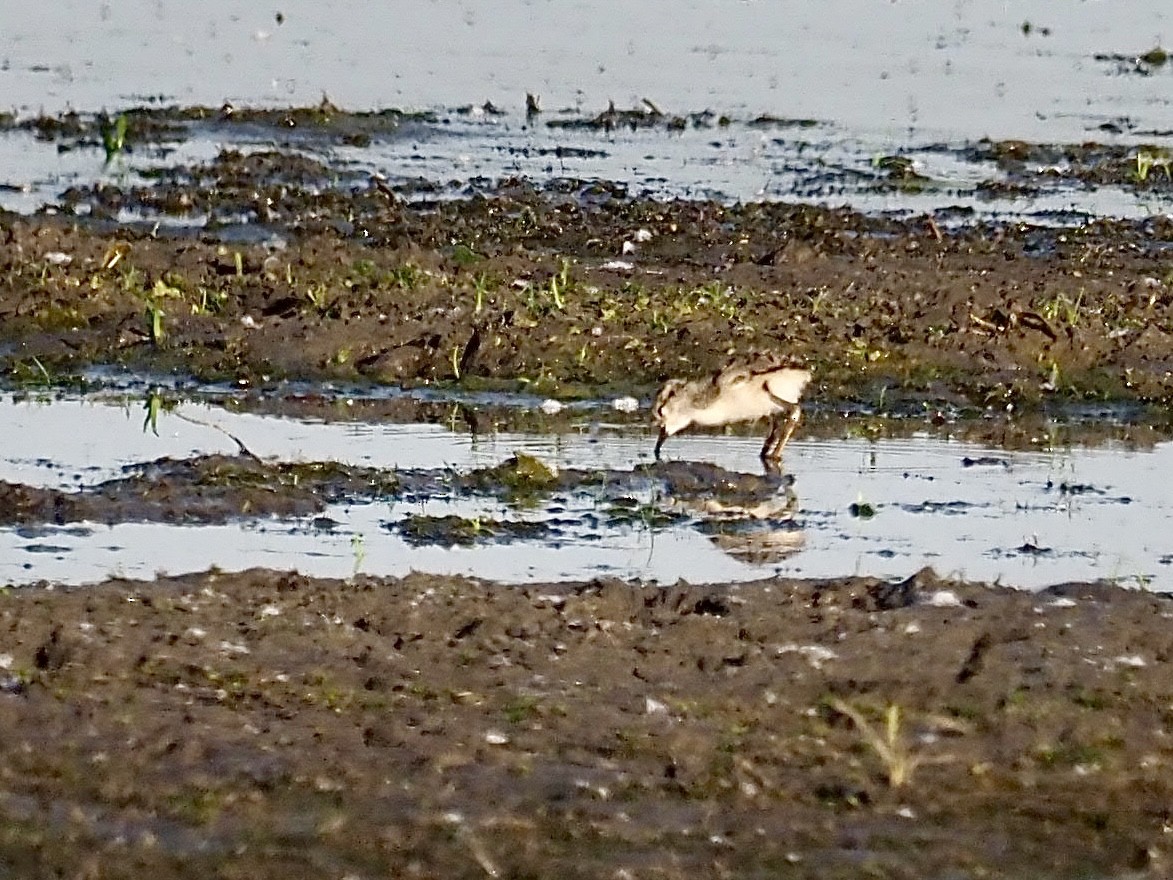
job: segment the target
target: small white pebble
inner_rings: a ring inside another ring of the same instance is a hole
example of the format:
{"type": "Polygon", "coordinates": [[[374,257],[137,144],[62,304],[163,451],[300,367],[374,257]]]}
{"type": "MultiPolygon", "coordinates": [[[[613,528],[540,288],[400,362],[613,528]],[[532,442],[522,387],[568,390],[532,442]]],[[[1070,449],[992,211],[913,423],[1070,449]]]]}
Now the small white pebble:
{"type": "Polygon", "coordinates": [[[241,325],[248,329],[255,329],[259,327],[258,323],[250,314],[245,314],[241,319],[241,325]]]}
{"type": "Polygon", "coordinates": [[[541,411],[549,415],[553,415],[559,413],[564,409],[564,405],[559,401],[552,399],[546,399],[539,407],[541,411]]]}
{"type": "Polygon", "coordinates": [[[903,632],[910,635],[919,633],[921,629],[920,625],[915,622],[910,622],[904,627],[903,632]]]}
{"type": "Polygon", "coordinates": [[[620,260],[611,260],[602,264],[600,268],[607,271],[626,272],[630,272],[634,269],[634,265],[628,261],[620,260]]]}
{"type": "Polygon", "coordinates": [[[13,663],[13,657],[9,654],[0,654],[0,669],[9,670],[13,663]]]}
{"type": "Polygon", "coordinates": [[[613,409],[619,412],[630,413],[637,411],[639,407],[639,403],[636,398],[629,396],[615,398],[611,404],[613,409]]]}
{"type": "Polygon", "coordinates": [[[503,745],[509,743],[509,737],[503,733],[495,731],[490,731],[485,734],[484,739],[486,743],[493,745],[503,745]]]}
{"type": "Polygon", "coordinates": [[[936,607],[956,607],[962,604],[959,598],[954,592],[947,590],[941,590],[933,593],[927,598],[927,604],[936,607]]]}
{"type": "Polygon", "coordinates": [[[644,243],[651,240],[654,237],[652,232],[645,228],[641,228],[634,233],[633,238],[636,243],[644,243]]]}
{"type": "Polygon", "coordinates": [[[635,243],[631,241],[624,241],[622,245],[621,251],[623,255],[633,254],[638,249],[635,243]]]}
{"type": "Polygon", "coordinates": [[[227,641],[221,641],[219,647],[222,652],[232,654],[248,654],[252,652],[244,645],[232,643],[227,641]]]}
{"type": "Polygon", "coordinates": [[[206,631],[198,627],[190,627],[184,632],[184,637],[190,639],[202,639],[207,635],[206,631]]]}
{"type": "Polygon", "coordinates": [[[836,652],[819,645],[806,645],[786,644],[776,648],[776,653],[780,655],[790,653],[797,653],[804,657],[814,669],[821,669],[823,662],[837,658],[836,652]]]}
{"type": "Polygon", "coordinates": [[[1063,608],[1074,607],[1077,603],[1072,599],[1064,597],[1059,597],[1049,603],[1050,607],[1059,608],[1063,608]]]}
{"type": "Polygon", "coordinates": [[[1123,655],[1115,658],[1115,662],[1118,664],[1135,668],[1142,668],[1148,665],[1144,658],[1138,655],[1123,655]]]}
{"type": "Polygon", "coordinates": [[[45,254],[45,261],[51,264],[60,266],[69,265],[72,261],[72,256],[63,252],[57,251],[52,251],[45,254]]]}
{"type": "Polygon", "coordinates": [[[278,606],[270,604],[263,607],[260,611],[260,616],[263,618],[281,615],[281,610],[278,606]]]}
{"type": "Polygon", "coordinates": [[[648,714],[668,714],[668,708],[666,704],[650,697],[645,697],[645,712],[648,714]]]}
{"type": "Polygon", "coordinates": [[[909,807],[905,806],[900,808],[896,811],[896,815],[908,819],[915,819],[917,814],[909,807]]]}

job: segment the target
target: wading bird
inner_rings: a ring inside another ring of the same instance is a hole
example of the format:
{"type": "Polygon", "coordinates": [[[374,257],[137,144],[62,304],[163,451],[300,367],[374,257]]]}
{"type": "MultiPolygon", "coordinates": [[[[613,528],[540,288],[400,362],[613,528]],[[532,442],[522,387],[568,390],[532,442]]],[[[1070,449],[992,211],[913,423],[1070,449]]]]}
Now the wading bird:
{"type": "Polygon", "coordinates": [[[736,363],[710,377],[696,380],[670,379],[660,391],[653,406],[653,421],[660,429],[654,455],[659,461],[661,449],[667,439],[692,425],[715,426],[770,417],[771,427],[760,456],[766,463],[778,461],[787,442],[801,419],[800,396],[812,377],[809,370],[776,357],[765,357],[749,362],[736,363]]]}

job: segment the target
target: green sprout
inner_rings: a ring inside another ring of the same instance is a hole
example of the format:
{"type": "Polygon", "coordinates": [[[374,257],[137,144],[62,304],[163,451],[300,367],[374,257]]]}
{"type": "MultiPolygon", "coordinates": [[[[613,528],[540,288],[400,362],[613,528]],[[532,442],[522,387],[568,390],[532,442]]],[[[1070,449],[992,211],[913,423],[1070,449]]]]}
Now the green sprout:
{"type": "Polygon", "coordinates": [[[1136,156],[1136,168],[1134,174],[1135,179],[1139,182],[1145,182],[1153,168],[1160,168],[1165,174],[1167,179],[1173,178],[1173,174],[1170,167],[1173,163],[1173,159],[1162,151],[1152,152],[1145,150],[1139,150],[1136,156]]]}
{"type": "Polygon", "coordinates": [[[401,289],[412,291],[418,287],[422,280],[424,274],[422,270],[413,264],[409,262],[398,268],[390,271],[389,275],[392,281],[401,289]]]}
{"type": "Polygon", "coordinates": [[[355,533],[351,538],[350,542],[354,560],[353,564],[352,577],[356,577],[359,573],[366,558],[365,538],[360,534],[355,533]]]}
{"type": "Polygon", "coordinates": [[[306,296],[315,309],[321,313],[325,313],[329,308],[329,303],[328,296],[329,290],[327,285],[323,283],[314,283],[306,290],[306,296]]]}
{"type": "Polygon", "coordinates": [[[879,731],[856,709],[840,699],[832,699],[829,704],[835,711],[850,718],[864,741],[873,751],[881,761],[888,784],[893,788],[898,788],[909,782],[914,771],[925,759],[912,753],[901,732],[901,716],[899,705],[889,705],[885,713],[883,732],[879,731]]]}
{"type": "Polygon", "coordinates": [[[556,275],[551,277],[549,284],[549,291],[555,307],[560,311],[564,310],[565,302],[561,292],[565,290],[565,280],[564,275],[560,287],[560,276],[556,275]]]}
{"type": "Polygon", "coordinates": [[[156,345],[161,345],[164,340],[166,335],[163,322],[166,313],[156,302],[150,301],[147,304],[147,316],[149,321],[151,341],[156,345]]]}
{"type": "Polygon", "coordinates": [[[474,314],[479,315],[483,309],[484,305],[485,297],[489,290],[490,286],[490,281],[488,277],[485,273],[480,273],[474,278],[473,283],[475,298],[475,305],[474,314]]]}
{"type": "Polygon", "coordinates": [[[126,114],[120,114],[112,121],[104,116],[100,123],[100,130],[102,141],[106,156],[105,165],[111,164],[115,158],[121,154],[125,148],[128,123],[126,114]]]}
{"type": "Polygon", "coordinates": [[[228,298],[227,292],[221,291],[212,291],[200,285],[197,289],[200,301],[191,303],[191,314],[196,315],[209,315],[219,311],[228,298]]]}
{"type": "Polygon", "coordinates": [[[145,417],[142,428],[144,433],[149,429],[157,438],[159,434],[157,425],[160,413],[171,408],[171,404],[166,401],[159,388],[153,386],[147,394],[144,404],[145,417]]]}
{"type": "Polygon", "coordinates": [[[1084,292],[1082,288],[1073,301],[1064,293],[1060,293],[1040,304],[1038,312],[1049,322],[1061,321],[1072,327],[1078,326],[1082,312],[1084,292]]]}
{"type": "Polygon", "coordinates": [[[162,279],[158,279],[150,292],[145,298],[150,338],[155,345],[161,345],[166,337],[163,318],[167,315],[160,302],[168,298],[182,298],[183,294],[180,289],[169,284],[162,279]]]}

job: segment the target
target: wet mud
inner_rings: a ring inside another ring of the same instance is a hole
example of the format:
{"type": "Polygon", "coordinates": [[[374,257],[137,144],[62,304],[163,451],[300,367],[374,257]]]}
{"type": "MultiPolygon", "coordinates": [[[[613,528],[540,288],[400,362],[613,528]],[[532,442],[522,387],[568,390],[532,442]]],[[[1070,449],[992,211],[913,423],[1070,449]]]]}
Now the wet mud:
{"type": "MultiPolygon", "coordinates": [[[[332,462],[264,462],[249,454],[207,456],[181,460],[167,458],[123,468],[124,476],[71,492],[0,481],[0,525],[27,528],[94,523],[220,524],[272,518],[303,519],[326,513],[330,504],[379,502],[417,504],[436,498],[482,497],[498,499],[516,518],[413,515],[383,525],[415,546],[459,546],[480,543],[554,538],[568,525],[596,531],[602,526],[630,526],[651,529],[686,521],[716,536],[739,531],[746,537],[757,527],[792,521],[797,504],[792,477],[768,473],[764,476],[731,472],[712,464],[668,461],[624,470],[553,469],[533,456],[519,452],[497,466],[460,472],[450,468],[390,470],[347,466],[332,462]],[[588,501],[585,512],[569,512],[549,520],[526,520],[527,515],[572,504],[576,499],[588,501]]],[[[313,518],[315,527],[328,527],[327,517],[313,518]]]]}
{"type": "Polygon", "coordinates": [[[616,581],[506,588],[473,580],[429,576],[337,582],[252,570],[62,590],[25,589],[0,595],[4,638],[0,724],[2,864],[18,875],[276,876],[288,872],[436,877],[608,876],[973,877],[1161,877],[1168,871],[1169,765],[1168,598],[1096,587],[1059,587],[1036,595],[940,581],[925,571],[900,584],[863,579],[653,589],[616,581]]]}
{"type": "Polygon", "coordinates": [[[520,183],[471,200],[422,205],[397,202],[373,185],[349,198],[300,191],[282,200],[255,195],[245,177],[238,185],[285,219],[284,233],[260,244],[227,244],[212,237],[98,229],[95,222],[3,217],[0,232],[7,245],[0,263],[0,366],[18,383],[61,382],[88,366],[109,365],[248,385],[282,378],[509,388],[573,397],[606,388],[647,393],[664,378],[719,369],[732,354],[777,349],[812,364],[819,397],[835,398],[952,403],[974,408],[1041,405],[1051,400],[1168,400],[1173,386],[1171,293],[1163,258],[1173,227],[1163,216],[1142,223],[1102,222],[1075,229],[975,227],[948,235],[929,219],[882,221],[845,211],[779,204],[658,203],[625,198],[591,184],[545,193],[520,183]]]}
{"type": "MultiPolygon", "coordinates": [[[[0,591],[0,865],[15,875],[420,876],[1164,877],[1168,875],[1171,771],[1168,599],[1092,583],[1028,594],[915,574],[899,583],[857,578],[668,588],[615,581],[515,587],[441,575],[337,582],[257,569],[66,589],[54,584],[0,591]]],[[[73,188],[37,216],[0,215],[0,371],[21,392],[89,384],[113,372],[238,390],[231,407],[449,419],[473,433],[557,417],[479,405],[475,394],[506,391],[587,403],[627,393],[645,400],[663,379],[719,370],[732,356],[773,349],[811,365],[811,432],[840,412],[868,413],[864,434],[928,426],[998,438],[1010,448],[1037,442],[1055,411],[1079,414],[1094,431],[1144,445],[1167,433],[1173,389],[1173,223],[1166,217],[1043,225],[976,219],[963,210],[896,218],[800,204],[654,199],[599,180],[393,183],[283,145],[73,188]],[[469,403],[269,398],[269,389],[330,387],[444,389],[469,403]]],[[[480,472],[398,471],[260,461],[246,455],[136,464],[120,479],[78,492],[0,485],[3,522],[223,522],[262,516],[316,516],[331,502],[475,493],[501,500],[508,517],[410,516],[393,527],[413,542],[446,545],[556,537],[558,524],[526,522],[526,506],[561,493],[592,492],[607,522],[652,528],[687,518],[729,553],[776,560],[802,546],[789,479],[677,462],[605,472],[555,471],[523,454],[480,472]]],[[[396,114],[346,115],[325,104],[311,111],[207,111],[28,123],[67,150],[155,150],[162,159],[190,125],[280,127],[354,147],[432,120],[396,114]]],[[[1170,168],[1162,150],[981,143],[972,157],[1002,170],[990,186],[1029,189],[1064,175],[1080,187],[1112,184],[1168,193],[1170,168]]],[[[724,126],[728,120],[664,114],[656,106],[582,114],[575,127],[724,126]]],[[[874,184],[901,189],[933,184],[899,154],[876,163],[874,184]]],[[[806,122],[762,119],[753,125],[786,132],[806,122]]],[[[168,392],[144,392],[149,412],[168,392]]]]}
{"type": "MultiPolygon", "coordinates": [[[[821,397],[961,404],[973,408],[1043,405],[1056,400],[1134,400],[1165,403],[1173,394],[1171,282],[1165,263],[1173,228],[1167,216],[1038,226],[955,217],[949,210],[900,219],[803,204],[652,200],[608,182],[564,179],[537,186],[524,180],[470,181],[459,191],[430,190],[428,182],[388,180],[297,146],[294,135],[345,143],[430,119],[400,112],[347,113],[326,102],[316,108],[264,111],[231,108],[141,109],[121,116],[121,130],[104,115],[9,121],[70,148],[104,143],[113,154],[178,137],[194,124],[284,132],[276,149],[226,149],[204,165],[167,165],[69,188],[41,217],[0,216],[0,368],[17,383],[62,382],[85,368],[100,365],[256,385],[276,378],[518,388],[571,397],[606,387],[647,392],[667,377],[718,369],[733,354],[778,349],[812,364],[821,397]]],[[[996,165],[1003,174],[988,190],[1038,187],[1062,178],[1085,187],[1122,183],[1164,195],[1173,187],[1167,151],[1160,148],[983,142],[966,149],[969,160],[996,165]]],[[[893,154],[874,163],[879,185],[920,186],[926,182],[913,159],[893,154]]],[[[653,105],[585,117],[590,124],[669,124],[670,118],[653,105]]]]}
{"type": "Polygon", "coordinates": [[[126,476],[73,492],[0,481],[0,525],[63,524],[88,521],[112,524],[121,522],[220,523],[251,517],[302,517],[323,511],[329,503],[386,497],[400,488],[394,475],[382,471],[344,466],[334,462],[264,463],[250,456],[235,456],[211,456],[187,460],[164,459],[124,468],[126,476]]]}

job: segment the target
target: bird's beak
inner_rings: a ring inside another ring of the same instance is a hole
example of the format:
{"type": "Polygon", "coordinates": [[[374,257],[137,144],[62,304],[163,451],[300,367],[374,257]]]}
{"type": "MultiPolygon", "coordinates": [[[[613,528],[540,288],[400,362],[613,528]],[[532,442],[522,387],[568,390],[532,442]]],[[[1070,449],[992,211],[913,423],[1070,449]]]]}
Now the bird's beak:
{"type": "Polygon", "coordinates": [[[661,428],[655,447],[654,452],[655,460],[659,461],[661,457],[661,449],[666,440],[668,439],[669,435],[666,428],[661,428]]]}

